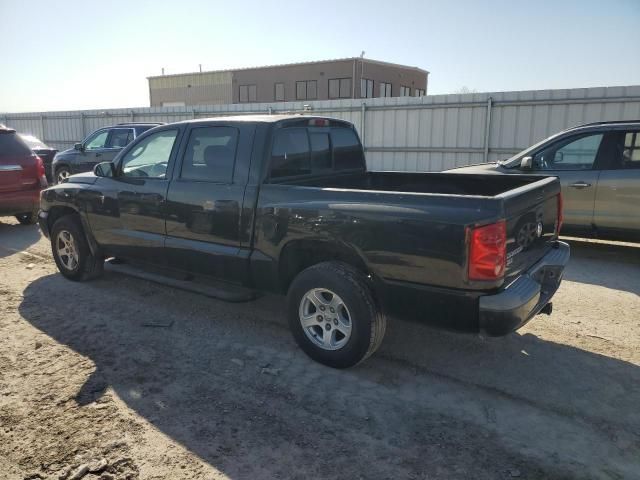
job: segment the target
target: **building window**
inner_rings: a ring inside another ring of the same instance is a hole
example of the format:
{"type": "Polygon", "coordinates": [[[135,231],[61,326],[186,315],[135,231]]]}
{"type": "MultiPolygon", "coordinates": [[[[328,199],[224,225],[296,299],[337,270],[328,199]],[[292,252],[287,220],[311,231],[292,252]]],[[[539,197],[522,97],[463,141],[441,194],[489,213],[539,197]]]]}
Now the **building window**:
{"type": "Polygon", "coordinates": [[[392,84],[390,83],[381,82],[380,85],[380,97],[391,97],[392,95],[392,84]]]}
{"type": "Polygon", "coordinates": [[[284,101],[285,99],[285,94],[284,83],[275,83],[274,90],[274,100],[277,101],[284,101]]]}
{"type": "Polygon", "coordinates": [[[317,80],[309,80],[307,81],[296,81],[296,100],[312,100],[317,99],[317,80]]]}
{"type": "Polygon", "coordinates": [[[414,96],[417,97],[421,97],[425,96],[425,92],[426,93],[424,89],[417,89],[417,87],[414,91],[414,96]]]}
{"type": "Polygon", "coordinates": [[[369,79],[362,78],[361,81],[360,92],[361,98],[373,98],[374,84],[373,80],[369,79]]]}
{"type": "Polygon", "coordinates": [[[182,107],[186,106],[186,103],[183,101],[171,101],[167,102],[161,102],[161,106],[164,107],[182,107]]]}
{"type": "Polygon", "coordinates": [[[243,103],[246,102],[257,102],[257,90],[256,85],[239,85],[239,102],[243,103]]]}
{"type": "Polygon", "coordinates": [[[410,96],[410,91],[411,91],[410,87],[405,86],[401,86],[400,89],[400,96],[404,97],[405,96],[410,96]]]}
{"type": "Polygon", "coordinates": [[[329,79],[329,99],[344,98],[352,98],[352,78],[341,78],[339,79],[329,79]]]}

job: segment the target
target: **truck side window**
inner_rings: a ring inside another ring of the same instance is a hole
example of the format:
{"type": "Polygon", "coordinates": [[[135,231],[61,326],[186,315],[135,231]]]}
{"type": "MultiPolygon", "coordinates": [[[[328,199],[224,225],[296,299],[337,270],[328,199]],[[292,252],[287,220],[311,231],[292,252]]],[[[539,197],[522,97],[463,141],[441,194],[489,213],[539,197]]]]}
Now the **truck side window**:
{"type": "Polygon", "coordinates": [[[310,150],[309,141],[306,128],[285,128],[276,134],[272,150],[271,161],[271,168],[270,177],[273,178],[294,176],[307,174],[311,173],[310,158],[310,150]]]}
{"type": "Polygon", "coordinates": [[[365,164],[362,148],[354,130],[346,128],[335,128],[331,130],[331,138],[334,150],[334,169],[337,170],[363,168],[365,164]]]}
{"type": "Polygon", "coordinates": [[[186,180],[203,181],[222,183],[232,183],[238,135],[238,129],[230,127],[215,126],[211,127],[194,128],[191,132],[182,163],[181,178],[186,180]]]}
{"type": "Polygon", "coordinates": [[[133,146],[126,154],[122,160],[122,173],[124,177],[153,178],[166,178],[166,172],[172,150],[179,130],[164,130],[159,132],[152,134],[133,146]]]}

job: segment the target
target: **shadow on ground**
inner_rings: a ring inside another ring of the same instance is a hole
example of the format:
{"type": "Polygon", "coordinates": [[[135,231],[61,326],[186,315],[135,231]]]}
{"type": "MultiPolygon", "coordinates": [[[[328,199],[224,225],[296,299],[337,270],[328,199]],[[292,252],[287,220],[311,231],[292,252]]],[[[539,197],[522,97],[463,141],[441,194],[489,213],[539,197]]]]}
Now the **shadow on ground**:
{"type": "Polygon", "coordinates": [[[36,243],[41,239],[41,234],[37,225],[21,225],[12,218],[6,217],[0,217],[0,258],[8,256],[24,250],[36,243]]]}
{"type": "Polygon", "coordinates": [[[623,290],[640,295],[640,244],[621,244],[602,242],[593,242],[574,239],[567,240],[571,247],[571,260],[565,272],[565,279],[573,281],[595,285],[617,290],[623,290]],[[603,275],[604,272],[611,272],[613,268],[616,275],[603,275]]]}
{"type": "Polygon", "coordinates": [[[266,297],[248,304],[230,304],[109,273],[104,279],[79,285],[54,275],[41,278],[26,287],[19,313],[37,328],[91,360],[97,368],[75,396],[80,407],[98,399],[108,386],[146,421],[231,478],[357,478],[510,478],[509,471],[515,466],[524,478],[601,477],[607,472],[624,477],[640,467],[640,411],[640,369],[635,365],[527,335],[514,335],[494,341],[436,331],[421,325],[393,321],[383,350],[360,367],[340,372],[310,362],[293,344],[282,318],[280,298],[266,297]]]}

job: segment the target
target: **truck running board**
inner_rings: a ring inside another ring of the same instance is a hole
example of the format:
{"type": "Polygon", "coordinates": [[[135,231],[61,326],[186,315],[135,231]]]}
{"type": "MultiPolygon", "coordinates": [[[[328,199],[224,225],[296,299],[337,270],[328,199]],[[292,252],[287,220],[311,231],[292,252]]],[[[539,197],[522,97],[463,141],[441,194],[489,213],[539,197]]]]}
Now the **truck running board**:
{"type": "Polygon", "coordinates": [[[193,278],[186,279],[176,278],[175,272],[156,269],[151,270],[137,265],[122,262],[116,259],[110,259],[105,262],[105,271],[129,276],[203,295],[213,298],[229,302],[238,303],[251,301],[256,299],[259,295],[255,291],[227,283],[207,279],[193,278]]]}

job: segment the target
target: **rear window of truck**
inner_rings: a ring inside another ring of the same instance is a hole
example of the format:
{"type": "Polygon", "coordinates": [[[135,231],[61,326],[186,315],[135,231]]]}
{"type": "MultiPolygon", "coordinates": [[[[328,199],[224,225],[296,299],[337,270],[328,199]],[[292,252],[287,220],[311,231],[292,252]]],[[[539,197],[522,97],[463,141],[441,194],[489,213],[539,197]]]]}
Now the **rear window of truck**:
{"type": "Polygon", "coordinates": [[[287,177],[291,177],[335,171],[356,169],[364,167],[364,157],[361,145],[354,130],[346,128],[285,128],[276,133],[272,148],[269,178],[273,179],[287,177]]]}

